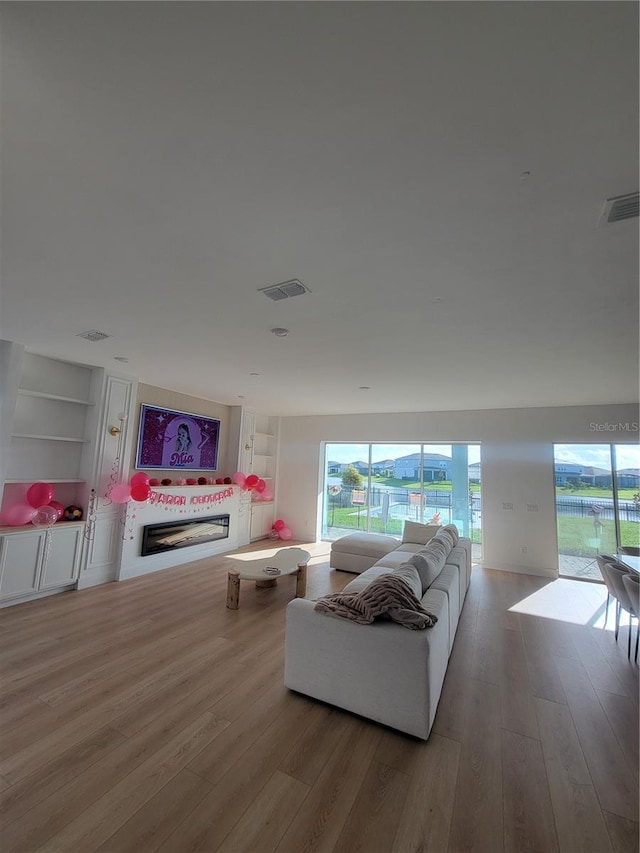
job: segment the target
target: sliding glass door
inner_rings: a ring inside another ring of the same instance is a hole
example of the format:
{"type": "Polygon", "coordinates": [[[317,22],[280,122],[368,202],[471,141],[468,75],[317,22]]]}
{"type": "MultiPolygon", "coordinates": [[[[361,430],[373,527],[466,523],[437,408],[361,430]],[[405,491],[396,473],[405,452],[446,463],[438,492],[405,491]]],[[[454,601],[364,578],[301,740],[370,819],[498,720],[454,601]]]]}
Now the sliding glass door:
{"type": "Polygon", "coordinates": [[[566,577],[603,581],[595,558],[597,554],[614,555],[620,546],[640,547],[640,448],[636,445],[554,445],[554,469],[556,496],[556,515],[560,574],[566,577]]]}
{"type": "Polygon", "coordinates": [[[446,445],[408,443],[390,444],[340,444],[325,445],[324,496],[322,538],[332,540],[355,530],[401,536],[404,520],[454,522],[463,535],[470,536],[475,543],[481,543],[481,486],[479,445],[454,444],[446,445]]]}

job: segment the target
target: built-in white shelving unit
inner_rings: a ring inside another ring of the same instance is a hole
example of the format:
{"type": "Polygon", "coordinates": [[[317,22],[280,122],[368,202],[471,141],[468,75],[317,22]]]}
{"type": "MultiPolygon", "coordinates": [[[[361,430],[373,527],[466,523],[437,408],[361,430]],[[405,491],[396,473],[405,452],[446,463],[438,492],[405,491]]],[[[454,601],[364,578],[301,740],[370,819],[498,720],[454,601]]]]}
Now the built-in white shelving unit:
{"type": "Polygon", "coordinates": [[[93,405],[90,395],[92,372],[91,368],[25,352],[23,354],[10,442],[10,452],[6,470],[5,483],[26,483],[38,480],[53,483],[79,483],[83,481],[81,465],[83,446],[89,440],[86,431],[88,409],[93,405]]]}
{"type": "MultiPolygon", "coordinates": [[[[275,481],[278,447],[279,418],[255,413],[253,417],[253,433],[251,437],[252,452],[251,457],[251,471],[266,482],[266,491],[275,494],[275,481]]],[[[273,499],[269,501],[255,500],[252,504],[251,531],[251,541],[268,537],[275,517],[275,504],[273,499]]]]}

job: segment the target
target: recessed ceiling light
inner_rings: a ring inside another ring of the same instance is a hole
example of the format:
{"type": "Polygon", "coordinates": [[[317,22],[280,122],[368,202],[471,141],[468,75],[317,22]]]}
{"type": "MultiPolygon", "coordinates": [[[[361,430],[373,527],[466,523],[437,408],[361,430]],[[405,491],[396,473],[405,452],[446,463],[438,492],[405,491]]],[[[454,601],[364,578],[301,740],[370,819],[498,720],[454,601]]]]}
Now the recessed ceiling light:
{"type": "Polygon", "coordinates": [[[125,357],[119,357],[118,356],[114,357],[114,361],[115,360],[122,363],[128,363],[129,361],[129,359],[125,357]]]}
{"type": "Polygon", "coordinates": [[[359,386],[359,390],[371,390],[371,386],[359,386]]]}
{"type": "Polygon", "coordinates": [[[531,176],[531,172],[527,170],[522,172],[519,177],[522,181],[526,180],[531,176]]]}
{"type": "Polygon", "coordinates": [[[289,334],[289,330],[284,328],[278,327],[271,329],[271,333],[278,337],[284,337],[288,335],[289,334]]]}

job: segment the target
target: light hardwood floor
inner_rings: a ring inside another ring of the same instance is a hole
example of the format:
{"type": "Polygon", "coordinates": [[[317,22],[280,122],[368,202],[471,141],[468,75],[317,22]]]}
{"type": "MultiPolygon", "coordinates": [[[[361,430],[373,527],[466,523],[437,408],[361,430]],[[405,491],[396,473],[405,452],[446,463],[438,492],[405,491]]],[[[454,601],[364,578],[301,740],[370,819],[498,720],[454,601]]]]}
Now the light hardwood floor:
{"type": "MultiPolygon", "coordinates": [[[[432,734],[426,744],[288,691],[283,686],[284,607],[295,591],[295,578],[281,578],[276,588],[260,590],[243,581],[239,611],[226,609],[226,557],[220,557],[122,583],[64,594],[0,611],[2,678],[0,764],[1,851],[92,853],[185,853],[189,851],[236,853],[457,853],[462,850],[483,853],[625,853],[638,850],[638,668],[626,655],[626,627],[616,644],[611,631],[568,621],[587,586],[577,582],[561,589],[551,619],[524,613],[520,604],[539,590],[554,591],[546,579],[474,568],[432,734]]],[[[353,576],[328,570],[328,543],[302,544],[311,551],[307,597],[341,589],[353,576]]]]}

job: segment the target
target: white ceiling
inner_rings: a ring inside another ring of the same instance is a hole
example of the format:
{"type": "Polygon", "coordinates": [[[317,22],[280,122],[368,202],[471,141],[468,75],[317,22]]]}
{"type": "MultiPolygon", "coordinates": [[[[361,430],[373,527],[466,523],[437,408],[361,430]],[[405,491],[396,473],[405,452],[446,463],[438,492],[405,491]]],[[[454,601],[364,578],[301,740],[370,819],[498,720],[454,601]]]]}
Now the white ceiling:
{"type": "Polygon", "coordinates": [[[638,219],[598,228],[605,199],[638,189],[638,4],[633,2],[225,2],[171,3],[2,3],[2,291],[0,335],[36,352],[131,373],[144,382],[205,398],[279,414],[415,411],[617,403],[638,400],[638,219]],[[272,303],[258,289],[298,276],[312,293],[272,303]],[[113,336],[95,344],[76,336],[93,328],[113,336]],[[284,339],[269,333],[276,326],[291,330],[284,339]]]}

